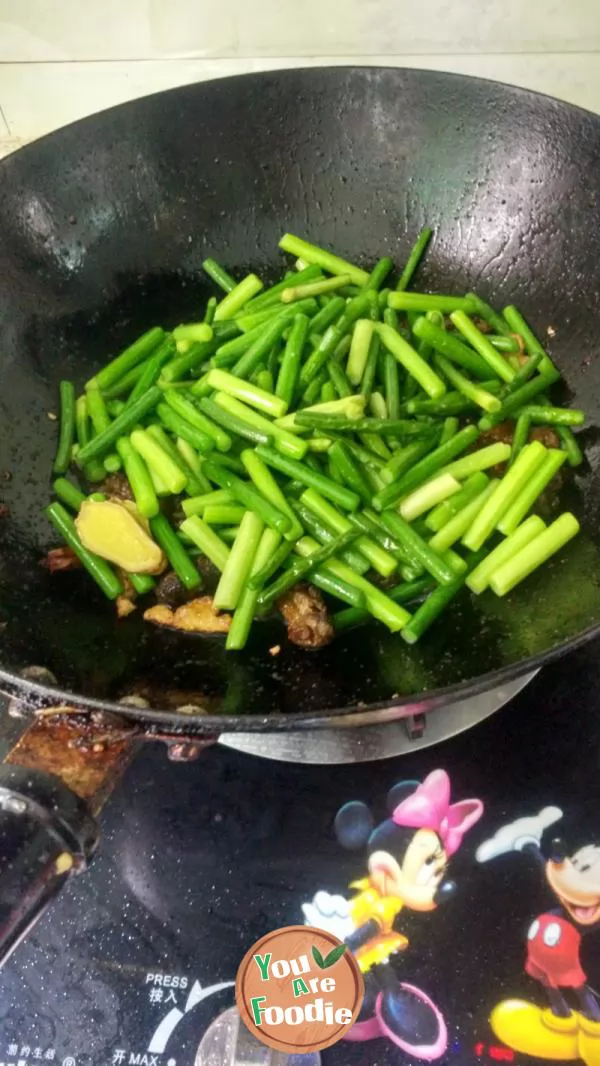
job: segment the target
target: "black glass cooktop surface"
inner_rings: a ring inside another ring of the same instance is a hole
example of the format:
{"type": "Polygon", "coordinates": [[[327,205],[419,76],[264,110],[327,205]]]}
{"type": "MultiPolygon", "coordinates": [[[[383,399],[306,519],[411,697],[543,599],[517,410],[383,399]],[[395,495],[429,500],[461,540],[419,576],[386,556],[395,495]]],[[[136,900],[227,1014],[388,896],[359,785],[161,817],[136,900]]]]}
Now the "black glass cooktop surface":
{"type": "Polygon", "coordinates": [[[234,974],[245,952],[262,935],[284,925],[348,923],[358,880],[380,897],[394,896],[398,904],[393,921],[394,950],[385,963],[374,939],[361,949],[368,997],[355,1037],[321,1053],[323,1066],[389,1066],[426,1061],[454,1064],[571,1061],[600,1064],[600,733],[598,646],[593,644],[541,673],[506,709],[456,739],[412,755],[362,765],[323,767],[275,763],[217,747],[186,766],[169,763],[160,744],[141,752],[102,815],[103,844],[90,870],[72,882],[0,973],[0,1066],[194,1066],[203,1036],[217,1017],[232,1006],[234,974]],[[422,861],[415,858],[416,841],[426,834],[435,844],[422,861]]]}

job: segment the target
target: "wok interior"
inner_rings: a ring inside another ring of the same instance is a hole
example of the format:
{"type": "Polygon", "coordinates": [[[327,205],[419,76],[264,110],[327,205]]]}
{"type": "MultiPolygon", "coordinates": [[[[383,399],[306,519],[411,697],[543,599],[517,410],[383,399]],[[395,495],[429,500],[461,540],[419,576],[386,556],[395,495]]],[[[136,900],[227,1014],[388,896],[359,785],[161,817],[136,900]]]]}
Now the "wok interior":
{"type": "Polygon", "coordinates": [[[549,324],[557,330],[550,346],[573,403],[586,409],[591,425],[599,424],[600,119],[541,97],[477,80],[419,72],[339,69],[254,76],[186,88],[125,105],[65,129],[12,156],[0,166],[0,471],[5,479],[0,494],[11,510],[0,526],[0,667],[15,673],[32,664],[49,667],[63,687],[85,696],[112,700],[134,690],[148,692],[155,707],[200,701],[211,713],[245,715],[319,711],[407,698],[461,683],[553,652],[600,622],[598,515],[598,438],[592,428],[583,434],[589,464],[569,489],[584,532],[555,560],[507,598],[461,596],[418,646],[410,648],[377,623],[349,633],[316,654],[288,646],[277,624],[258,624],[245,653],[226,653],[219,639],[179,637],[144,624],[139,613],[121,622],[84,572],[50,575],[37,564],[56,539],[39,510],[48,501],[57,427],[47,414],[56,410],[58,381],[69,376],[79,388],[98,366],[154,323],[170,327],[197,317],[210,290],[201,276],[201,260],[211,253],[239,277],[251,267],[268,279],[282,273],[276,242],[284,230],[294,231],[367,266],[385,253],[401,264],[419,227],[432,224],[437,232],[418,282],[420,288],[450,292],[474,289],[500,307],[515,301],[543,338],[549,324]],[[276,642],[283,648],[275,658],[267,650],[276,642]]]}

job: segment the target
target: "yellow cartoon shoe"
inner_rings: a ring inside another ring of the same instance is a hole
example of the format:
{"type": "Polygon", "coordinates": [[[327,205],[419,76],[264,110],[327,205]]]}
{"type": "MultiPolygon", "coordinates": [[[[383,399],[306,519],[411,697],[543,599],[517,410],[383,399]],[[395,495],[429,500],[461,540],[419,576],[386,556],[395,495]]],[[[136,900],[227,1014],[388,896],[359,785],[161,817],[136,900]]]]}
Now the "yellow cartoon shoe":
{"type": "MultiPolygon", "coordinates": [[[[493,1031],[499,1040],[514,1050],[550,1061],[571,1061],[583,1056],[579,1043],[579,1016],[575,1014],[563,1018],[527,1002],[519,1000],[508,1000],[499,1004],[494,1008],[490,1017],[490,1023],[493,1031]]],[[[600,1058],[593,1060],[583,1060],[588,1063],[600,1066],[600,1058]]]]}
{"type": "Polygon", "coordinates": [[[578,1052],[579,1056],[587,1066],[600,1066],[600,1022],[594,1022],[580,1015],[579,1020],[580,1028],[578,1042],[578,1052]]]}

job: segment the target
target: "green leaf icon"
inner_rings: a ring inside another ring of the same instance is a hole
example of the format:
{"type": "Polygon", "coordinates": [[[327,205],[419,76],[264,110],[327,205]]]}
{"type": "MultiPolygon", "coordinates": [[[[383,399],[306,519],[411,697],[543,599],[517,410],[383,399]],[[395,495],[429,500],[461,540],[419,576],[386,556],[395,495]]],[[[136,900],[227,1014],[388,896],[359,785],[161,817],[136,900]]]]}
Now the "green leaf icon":
{"type": "Polygon", "coordinates": [[[343,955],[346,950],[346,944],[341,944],[332,949],[332,951],[324,958],[323,968],[326,969],[332,967],[343,955]]]}
{"type": "Polygon", "coordinates": [[[322,955],[317,947],[313,945],[312,950],[312,954],[315,961],[319,968],[324,969],[326,965],[322,955]]]}

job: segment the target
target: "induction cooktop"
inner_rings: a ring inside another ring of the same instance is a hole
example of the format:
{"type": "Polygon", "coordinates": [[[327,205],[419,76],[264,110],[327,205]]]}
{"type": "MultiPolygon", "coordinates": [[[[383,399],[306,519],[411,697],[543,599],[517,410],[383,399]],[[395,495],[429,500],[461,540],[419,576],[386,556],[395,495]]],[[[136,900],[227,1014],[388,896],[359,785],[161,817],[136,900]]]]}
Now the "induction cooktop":
{"type": "Polygon", "coordinates": [[[261,936],[278,927],[304,923],[342,928],[353,899],[366,888],[382,897],[404,892],[393,919],[394,950],[382,964],[375,956],[365,962],[367,1000],[355,1037],[320,1053],[321,1066],[386,1066],[433,1061],[452,1065],[572,1061],[600,1064],[600,733],[598,644],[592,644],[542,672],[501,711],[450,741],[377,762],[321,766],[276,762],[217,745],[191,764],[172,764],[159,743],[140,752],[101,817],[102,845],[90,869],[70,884],[0,973],[0,1066],[232,1066],[288,1063],[292,1066],[318,1066],[319,1055],[283,1059],[236,1036],[233,983],[243,955],[261,936]],[[425,864],[413,861],[416,835],[434,832],[440,875],[432,891],[425,864]],[[386,882],[374,857],[374,845],[392,860],[392,882],[386,882]],[[465,807],[466,801],[480,800],[483,808],[465,807]]]}

